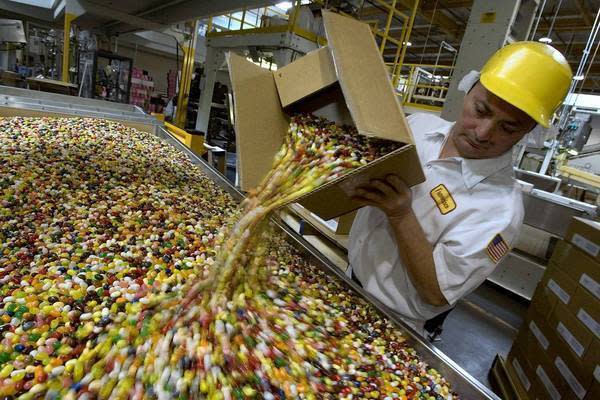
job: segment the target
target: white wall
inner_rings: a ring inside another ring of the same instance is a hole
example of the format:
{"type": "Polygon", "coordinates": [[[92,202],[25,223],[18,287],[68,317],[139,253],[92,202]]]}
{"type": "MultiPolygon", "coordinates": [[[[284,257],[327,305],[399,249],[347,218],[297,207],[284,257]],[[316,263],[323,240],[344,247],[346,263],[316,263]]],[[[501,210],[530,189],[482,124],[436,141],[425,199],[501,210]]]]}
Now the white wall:
{"type": "Polygon", "coordinates": [[[138,46],[137,53],[134,47],[130,47],[124,44],[119,44],[117,54],[134,59],[133,63],[134,67],[146,70],[153,77],[155,84],[155,92],[167,95],[167,74],[169,70],[175,70],[176,66],[176,57],[174,56],[170,57],[152,52],[145,51],[142,46],[138,46]]]}

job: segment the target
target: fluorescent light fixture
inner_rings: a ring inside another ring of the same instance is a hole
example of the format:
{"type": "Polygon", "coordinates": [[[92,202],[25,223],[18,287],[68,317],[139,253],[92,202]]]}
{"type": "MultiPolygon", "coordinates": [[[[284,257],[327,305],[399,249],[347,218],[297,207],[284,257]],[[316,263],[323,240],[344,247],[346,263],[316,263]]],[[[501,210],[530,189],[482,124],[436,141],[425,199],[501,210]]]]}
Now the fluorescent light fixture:
{"type": "Polygon", "coordinates": [[[276,7],[286,11],[292,7],[293,5],[293,3],[289,1],[285,1],[276,4],[276,7]]]}
{"type": "Polygon", "coordinates": [[[584,75],[576,75],[578,76],[574,76],[572,79],[576,81],[582,81],[584,79],[584,75]]]}
{"type": "Polygon", "coordinates": [[[548,37],[541,37],[543,38],[539,38],[538,41],[544,43],[548,44],[552,43],[552,39],[548,37]]]}

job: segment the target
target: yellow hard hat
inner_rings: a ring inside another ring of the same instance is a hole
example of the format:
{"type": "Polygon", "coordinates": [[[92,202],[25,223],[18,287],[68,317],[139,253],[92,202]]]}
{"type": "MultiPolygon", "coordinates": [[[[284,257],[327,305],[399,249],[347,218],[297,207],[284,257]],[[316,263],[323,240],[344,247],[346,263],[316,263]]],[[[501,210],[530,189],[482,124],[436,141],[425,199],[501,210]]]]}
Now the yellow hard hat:
{"type": "Polygon", "coordinates": [[[505,101],[513,105],[526,113],[538,123],[546,128],[550,126],[554,111],[560,106],[569,90],[572,78],[572,71],[566,59],[559,51],[547,44],[537,42],[525,41],[507,45],[496,52],[487,62],[481,71],[480,81],[485,88],[505,101]]]}

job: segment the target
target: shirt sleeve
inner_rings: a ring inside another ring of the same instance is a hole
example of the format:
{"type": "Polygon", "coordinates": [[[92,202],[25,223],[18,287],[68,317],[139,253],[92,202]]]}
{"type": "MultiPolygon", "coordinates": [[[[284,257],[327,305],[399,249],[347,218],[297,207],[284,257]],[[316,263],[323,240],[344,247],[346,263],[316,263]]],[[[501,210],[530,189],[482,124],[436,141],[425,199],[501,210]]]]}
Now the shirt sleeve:
{"type": "Polygon", "coordinates": [[[493,271],[495,267],[510,251],[517,239],[521,228],[524,213],[521,199],[515,199],[513,207],[507,208],[491,216],[488,209],[473,214],[447,231],[434,247],[433,255],[439,287],[446,300],[450,305],[454,305],[459,299],[476,289],[493,271]]]}

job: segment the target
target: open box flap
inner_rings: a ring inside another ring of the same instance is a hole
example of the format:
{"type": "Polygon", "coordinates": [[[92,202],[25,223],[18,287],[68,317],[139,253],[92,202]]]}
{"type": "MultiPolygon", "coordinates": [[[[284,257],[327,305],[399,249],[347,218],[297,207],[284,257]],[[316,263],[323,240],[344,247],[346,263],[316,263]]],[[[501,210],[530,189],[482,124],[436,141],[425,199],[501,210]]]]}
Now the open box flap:
{"type": "Polygon", "coordinates": [[[237,134],[236,139],[238,162],[238,168],[241,189],[247,191],[257,186],[272,167],[272,163],[284,140],[284,136],[288,130],[289,120],[282,110],[272,72],[256,65],[241,56],[231,52],[226,55],[234,97],[235,129],[237,134]]]}
{"type": "Polygon", "coordinates": [[[367,136],[373,136],[409,144],[414,144],[414,140],[393,87],[387,70],[379,52],[376,42],[368,25],[364,23],[323,9],[323,17],[328,46],[331,50],[339,83],[358,132],[367,136]]]}
{"type": "Polygon", "coordinates": [[[338,80],[329,47],[322,47],[322,48],[312,51],[291,63],[278,69],[274,74],[276,84],[282,106],[286,107],[317,92],[334,84],[338,80]]]}

